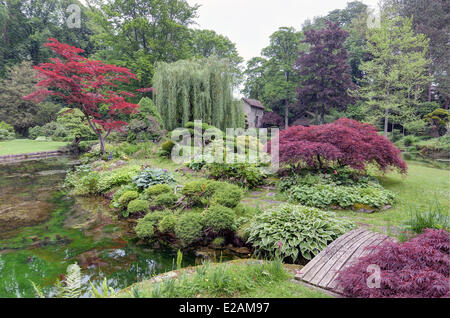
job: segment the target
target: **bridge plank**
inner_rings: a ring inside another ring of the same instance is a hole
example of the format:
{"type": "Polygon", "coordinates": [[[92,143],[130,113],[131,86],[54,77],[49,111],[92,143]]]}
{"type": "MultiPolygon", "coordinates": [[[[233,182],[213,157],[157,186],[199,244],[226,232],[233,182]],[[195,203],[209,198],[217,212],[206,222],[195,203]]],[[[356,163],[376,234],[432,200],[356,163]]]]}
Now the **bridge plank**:
{"type": "Polygon", "coordinates": [[[311,281],[324,265],[326,261],[334,255],[346,242],[363,233],[365,231],[361,229],[356,229],[358,230],[353,230],[342,236],[337,239],[329,245],[306,265],[304,269],[302,270],[301,279],[307,282],[311,281]]]}
{"type": "Polygon", "coordinates": [[[372,251],[368,246],[377,246],[385,242],[390,239],[388,236],[368,230],[360,229],[355,229],[343,235],[329,245],[306,265],[303,269],[301,274],[296,275],[296,279],[315,286],[338,293],[342,293],[339,287],[336,280],[340,271],[350,266],[361,257],[365,256],[372,251]]]}

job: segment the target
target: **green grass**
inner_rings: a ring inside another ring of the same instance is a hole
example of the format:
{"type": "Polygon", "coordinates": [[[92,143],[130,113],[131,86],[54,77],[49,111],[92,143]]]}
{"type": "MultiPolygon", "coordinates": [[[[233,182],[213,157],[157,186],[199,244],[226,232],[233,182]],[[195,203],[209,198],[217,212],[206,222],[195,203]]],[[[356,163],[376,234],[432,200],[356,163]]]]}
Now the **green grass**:
{"type": "Polygon", "coordinates": [[[380,181],[383,186],[396,194],[396,201],[391,209],[370,214],[365,214],[348,211],[336,211],[350,217],[358,222],[371,225],[372,229],[379,230],[388,226],[392,226],[399,227],[409,220],[413,211],[418,210],[425,212],[437,202],[446,211],[450,211],[450,170],[438,169],[425,166],[415,162],[408,162],[408,174],[406,177],[396,173],[391,173],[384,176],[380,176],[380,181]]]}
{"type": "Polygon", "coordinates": [[[278,298],[282,297],[301,298],[320,298],[331,297],[319,291],[310,289],[303,285],[291,281],[293,277],[293,273],[286,269],[280,261],[265,262],[253,260],[242,260],[216,264],[206,263],[200,266],[177,271],[177,277],[164,280],[160,282],[145,281],[137,284],[117,296],[122,297],[136,297],[136,290],[139,297],[148,298],[194,298],[213,297],[218,298],[223,297],[244,298],[278,298]]]}
{"type": "Polygon", "coordinates": [[[27,139],[15,139],[15,140],[0,142],[0,156],[27,153],[36,152],[51,151],[56,150],[68,144],[65,142],[54,142],[56,141],[43,142],[27,139]]]}

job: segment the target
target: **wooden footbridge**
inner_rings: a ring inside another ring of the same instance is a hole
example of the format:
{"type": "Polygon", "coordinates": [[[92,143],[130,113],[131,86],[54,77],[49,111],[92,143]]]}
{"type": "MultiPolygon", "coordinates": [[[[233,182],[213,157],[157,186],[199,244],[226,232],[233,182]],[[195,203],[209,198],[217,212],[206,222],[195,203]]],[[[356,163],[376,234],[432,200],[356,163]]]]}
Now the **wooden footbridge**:
{"type": "Polygon", "coordinates": [[[342,291],[337,284],[336,279],[339,271],[350,265],[359,258],[366,255],[372,251],[366,247],[373,246],[377,246],[392,239],[385,235],[364,229],[356,229],[344,234],[333,242],[326,248],[309,262],[295,278],[304,283],[342,295],[342,291]]]}

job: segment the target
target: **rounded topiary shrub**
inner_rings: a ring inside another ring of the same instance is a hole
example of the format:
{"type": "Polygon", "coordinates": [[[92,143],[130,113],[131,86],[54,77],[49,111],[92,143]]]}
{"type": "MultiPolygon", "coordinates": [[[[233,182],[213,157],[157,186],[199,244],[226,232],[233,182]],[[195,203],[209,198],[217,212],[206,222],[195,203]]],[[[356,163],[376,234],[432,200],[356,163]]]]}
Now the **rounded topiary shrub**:
{"type": "Polygon", "coordinates": [[[189,206],[201,206],[199,207],[205,206],[208,204],[211,197],[215,192],[217,187],[217,183],[211,180],[202,179],[186,183],[182,190],[182,194],[185,198],[186,204],[189,206]]]}
{"type": "Polygon", "coordinates": [[[217,233],[224,231],[235,231],[235,222],[236,216],[235,212],[231,209],[221,205],[215,204],[207,209],[204,214],[204,223],[205,227],[212,231],[212,232],[217,233]]]}
{"type": "Polygon", "coordinates": [[[176,222],[177,224],[177,219],[175,215],[171,214],[167,214],[159,221],[158,226],[158,230],[162,233],[166,233],[173,232],[175,228],[176,222]]]}
{"type": "Polygon", "coordinates": [[[149,207],[149,205],[148,201],[136,199],[134,200],[132,200],[128,205],[127,210],[129,214],[144,212],[148,211],[149,207]]]}
{"type": "Polygon", "coordinates": [[[200,239],[202,237],[203,229],[203,218],[202,214],[189,212],[182,215],[177,221],[175,228],[175,233],[178,239],[180,239],[181,243],[185,246],[189,245],[200,239]]]}
{"type": "Polygon", "coordinates": [[[172,188],[169,185],[165,184],[159,184],[151,186],[145,190],[145,192],[148,196],[153,197],[160,195],[160,194],[173,192],[172,188]]]}
{"type": "Polygon", "coordinates": [[[135,231],[138,237],[144,239],[148,239],[153,237],[154,235],[154,223],[144,218],[139,220],[137,226],[135,227],[135,231]]]}
{"type": "Polygon", "coordinates": [[[162,151],[161,152],[162,155],[169,157],[171,156],[172,150],[175,145],[175,143],[171,140],[165,141],[167,142],[162,143],[161,148],[162,151]]]}
{"type": "Polygon", "coordinates": [[[153,206],[155,206],[159,208],[167,207],[168,208],[172,207],[177,201],[177,196],[173,193],[169,192],[171,193],[164,193],[160,194],[156,197],[152,203],[153,206]]]}
{"type": "Polygon", "coordinates": [[[320,210],[316,208],[290,204],[286,204],[279,207],[269,209],[260,214],[256,215],[248,228],[248,242],[253,244],[258,254],[265,256],[276,256],[295,262],[301,262],[302,258],[309,260],[320,252],[330,243],[353,228],[354,224],[350,221],[344,218],[340,218],[333,212],[328,212],[320,210]]]}
{"type": "Polygon", "coordinates": [[[127,206],[129,202],[138,198],[139,197],[139,193],[137,191],[133,191],[131,190],[123,193],[118,200],[119,204],[123,207],[127,206]]]}
{"type": "Polygon", "coordinates": [[[225,206],[229,208],[234,208],[238,205],[241,200],[243,196],[243,190],[237,186],[223,182],[220,182],[220,184],[217,188],[213,196],[212,195],[211,203],[214,204],[216,203],[225,206]]]}

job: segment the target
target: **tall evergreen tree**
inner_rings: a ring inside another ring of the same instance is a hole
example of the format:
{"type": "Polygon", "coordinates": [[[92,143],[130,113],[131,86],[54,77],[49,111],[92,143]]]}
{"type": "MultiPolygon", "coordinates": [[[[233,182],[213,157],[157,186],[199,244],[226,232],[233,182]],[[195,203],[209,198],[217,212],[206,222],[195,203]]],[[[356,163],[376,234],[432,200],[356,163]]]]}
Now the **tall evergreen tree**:
{"type": "Polygon", "coordinates": [[[337,23],[328,22],[326,28],[319,30],[310,30],[305,32],[305,38],[304,43],[308,43],[311,46],[309,52],[300,52],[299,57],[295,63],[300,79],[300,85],[297,89],[298,107],[312,111],[316,114],[316,118],[320,118],[320,123],[324,123],[326,114],[333,108],[338,109],[345,109],[347,105],[354,101],[354,97],[351,96],[349,90],[354,90],[356,87],[352,81],[351,74],[351,70],[348,64],[348,56],[344,47],[344,43],[348,35],[346,31],[342,30],[337,23]]]}

